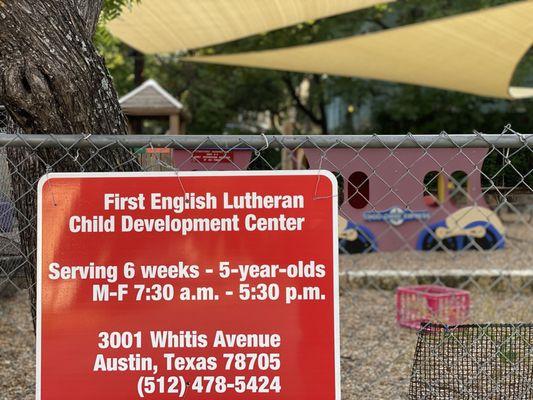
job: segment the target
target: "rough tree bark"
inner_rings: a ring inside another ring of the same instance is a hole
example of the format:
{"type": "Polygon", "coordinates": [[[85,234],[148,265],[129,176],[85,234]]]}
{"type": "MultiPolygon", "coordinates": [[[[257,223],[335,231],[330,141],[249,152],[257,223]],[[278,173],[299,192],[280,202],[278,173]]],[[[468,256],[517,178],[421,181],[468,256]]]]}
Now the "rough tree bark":
{"type": "MultiPolygon", "coordinates": [[[[18,127],[25,133],[75,134],[127,134],[127,124],[123,115],[110,77],[103,61],[92,43],[92,39],[102,6],[103,0],[48,0],[43,2],[31,0],[0,0],[0,103],[4,104],[18,127]]],[[[130,152],[124,149],[108,150],[97,152],[87,150],[8,148],[8,157],[21,240],[21,250],[27,261],[25,267],[32,305],[35,301],[36,221],[36,184],[39,178],[49,171],[99,171],[118,170],[125,171],[138,169],[130,152]]]]}

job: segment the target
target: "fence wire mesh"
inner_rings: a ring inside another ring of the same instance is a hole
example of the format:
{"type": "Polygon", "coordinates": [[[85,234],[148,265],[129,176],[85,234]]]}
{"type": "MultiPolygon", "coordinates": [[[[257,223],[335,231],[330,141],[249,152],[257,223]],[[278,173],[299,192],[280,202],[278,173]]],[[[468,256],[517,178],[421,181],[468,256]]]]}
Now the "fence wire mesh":
{"type": "Polygon", "coordinates": [[[456,399],[532,399],[531,325],[508,325],[503,337],[498,333],[483,336],[493,347],[464,345],[466,330],[427,331],[422,331],[413,365],[417,337],[416,330],[398,326],[418,326],[425,321],[443,324],[472,324],[482,330],[472,335],[484,335],[486,324],[533,322],[533,272],[533,135],[523,135],[507,127],[498,135],[472,134],[340,136],[186,136],[24,135],[14,129],[6,114],[0,109],[0,399],[19,399],[33,396],[34,379],[32,308],[28,294],[34,291],[36,219],[34,210],[38,177],[51,172],[80,171],[174,171],[241,170],[315,169],[333,171],[339,182],[339,230],[341,285],[341,344],[343,399],[395,399],[399,398],[456,399]],[[506,337],[529,337],[529,343],[521,348],[520,359],[507,356],[505,367],[511,371],[523,397],[518,397],[506,379],[491,381],[489,391],[483,393],[474,379],[456,379],[468,364],[482,372],[486,361],[506,355],[506,337]],[[459,310],[454,296],[466,292],[468,297],[459,310]],[[440,375],[426,374],[420,365],[431,365],[440,375]],[[402,289],[409,293],[405,298],[395,294],[402,289]]]}

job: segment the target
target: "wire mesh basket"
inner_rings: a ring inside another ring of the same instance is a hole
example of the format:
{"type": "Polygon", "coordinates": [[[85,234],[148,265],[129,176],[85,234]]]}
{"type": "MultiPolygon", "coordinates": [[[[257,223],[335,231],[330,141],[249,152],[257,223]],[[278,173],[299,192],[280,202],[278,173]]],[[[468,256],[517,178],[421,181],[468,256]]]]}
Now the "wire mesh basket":
{"type": "Polygon", "coordinates": [[[429,324],[419,331],[410,385],[409,398],[413,400],[425,399],[440,400],[464,399],[469,400],[485,399],[490,400],[504,399],[509,400],[533,400],[533,324],[478,324],[451,326],[429,324]]]}

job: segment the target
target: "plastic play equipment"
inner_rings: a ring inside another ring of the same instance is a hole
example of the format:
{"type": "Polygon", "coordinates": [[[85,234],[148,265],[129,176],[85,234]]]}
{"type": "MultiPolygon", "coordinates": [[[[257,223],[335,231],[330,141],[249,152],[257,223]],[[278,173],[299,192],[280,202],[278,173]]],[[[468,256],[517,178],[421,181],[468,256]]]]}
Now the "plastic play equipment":
{"type": "Polygon", "coordinates": [[[469,291],[435,285],[413,285],[411,286],[399,287],[396,292],[396,314],[397,323],[401,326],[416,329],[421,328],[421,324],[429,323],[429,322],[445,324],[449,325],[463,323],[468,319],[470,307],[470,296],[469,291]]]}
{"type": "Polygon", "coordinates": [[[421,250],[461,250],[465,249],[494,250],[503,248],[505,243],[505,229],[499,218],[488,206],[484,199],[481,184],[481,168],[488,149],[476,148],[437,148],[427,149],[405,148],[394,149],[370,148],[366,149],[336,148],[327,150],[310,148],[304,150],[311,169],[327,169],[339,176],[339,194],[340,214],[344,219],[339,229],[341,245],[345,252],[351,253],[416,249],[421,250]]]}

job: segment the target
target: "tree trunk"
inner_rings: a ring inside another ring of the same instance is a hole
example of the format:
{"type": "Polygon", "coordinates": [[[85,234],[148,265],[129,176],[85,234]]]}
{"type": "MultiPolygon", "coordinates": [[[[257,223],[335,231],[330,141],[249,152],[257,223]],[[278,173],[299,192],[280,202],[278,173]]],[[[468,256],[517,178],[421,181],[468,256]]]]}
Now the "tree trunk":
{"type": "Polygon", "coordinates": [[[136,50],[132,50],[132,56],[134,59],[134,83],[136,87],[141,85],[145,80],[144,74],[145,66],[145,55],[142,53],[136,50]]]}
{"type": "MultiPolygon", "coordinates": [[[[91,42],[101,9],[103,0],[49,0],[42,2],[31,0],[0,0],[0,103],[4,103],[14,121],[23,133],[75,134],[127,134],[127,124],[123,115],[109,74],[102,59],[91,42]]],[[[50,171],[129,171],[138,169],[134,156],[125,149],[83,150],[60,148],[48,149],[8,148],[8,159],[21,242],[21,250],[26,258],[25,269],[31,296],[31,305],[35,306],[36,218],[36,183],[40,177],[50,171]]]]}

